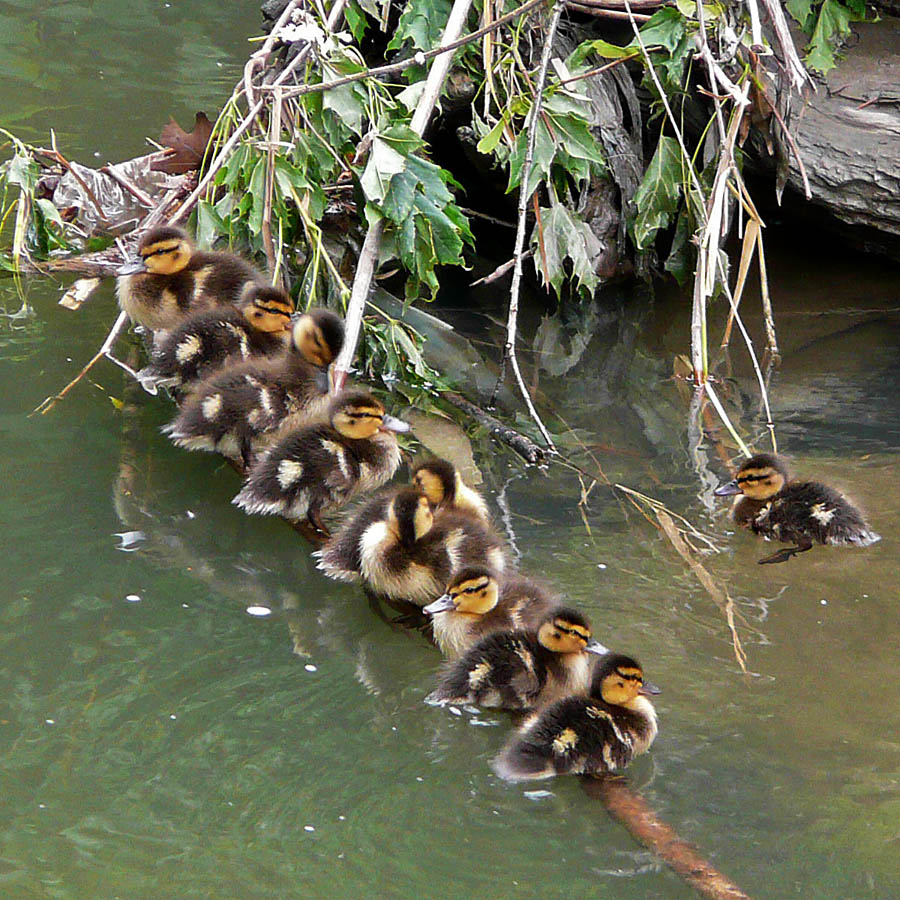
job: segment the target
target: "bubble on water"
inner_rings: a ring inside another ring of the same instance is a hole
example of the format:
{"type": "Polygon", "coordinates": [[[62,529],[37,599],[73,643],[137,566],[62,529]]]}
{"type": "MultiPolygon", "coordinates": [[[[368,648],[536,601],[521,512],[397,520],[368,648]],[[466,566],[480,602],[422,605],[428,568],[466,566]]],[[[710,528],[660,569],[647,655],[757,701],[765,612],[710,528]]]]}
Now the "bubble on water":
{"type": "Polygon", "coordinates": [[[252,605],[247,607],[245,611],[249,615],[257,617],[266,617],[271,615],[271,609],[267,607],[258,605],[252,605]]]}
{"type": "Polygon", "coordinates": [[[135,603],[140,602],[142,598],[137,594],[128,594],[125,598],[127,602],[135,603]]]}
{"type": "Polygon", "coordinates": [[[317,672],[317,668],[315,665],[311,664],[306,664],[304,667],[306,671],[312,673],[317,672]]]}

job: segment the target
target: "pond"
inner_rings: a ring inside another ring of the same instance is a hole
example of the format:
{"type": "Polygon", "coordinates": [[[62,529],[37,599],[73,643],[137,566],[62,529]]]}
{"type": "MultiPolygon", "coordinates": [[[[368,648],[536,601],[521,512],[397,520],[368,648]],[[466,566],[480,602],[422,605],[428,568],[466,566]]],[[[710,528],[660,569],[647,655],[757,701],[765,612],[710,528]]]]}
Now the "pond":
{"type": "MultiPolygon", "coordinates": [[[[0,894],[12,900],[179,897],[536,897],[687,898],[695,895],[612,820],[576,779],[509,787],[487,767],[510,728],[504,714],[454,715],[423,705],[440,657],[418,634],[391,628],[374,615],[357,589],[320,578],[303,541],[281,522],[247,517],[229,503],[239,484],[234,472],[209,455],[178,452],[159,433],[173,407],[126,384],[119,371],[104,363],[49,415],[27,414],[69,380],[96,349],[114,315],[113,285],[106,283],[78,314],[59,308],[57,285],[37,278],[25,284],[31,312],[22,316],[12,282],[0,281],[0,418],[4,547],[0,643],[0,789],[5,813],[0,832],[0,894]],[[267,618],[247,614],[254,605],[273,610],[267,618]]],[[[538,575],[588,612],[602,641],[635,655],[659,686],[660,738],[630,769],[631,781],[657,812],[754,898],[888,898],[900,895],[900,703],[900,578],[896,564],[900,471],[899,328],[896,268],[824,243],[800,245],[793,229],[769,223],[770,277],[783,362],[770,383],[775,432],[798,472],[833,483],[857,499],[884,540],[863,552],[819,547],[780,567],[755,564],[773,548],[732,529],[722,506],[710,506],[702,475],[726,476],[712,442],[693,448],[683,387],[672,376],[674,358],[688,349],[689,301],[672,287],[604,291],[590,308],[564,313],[542,329],[555,335],[538,382],[541,404],[572,430],[565,447],[587,471],[652,495],[689,519],[722,549],[702,562],[734,600],[749,676],[737,664],[725,617],[668,542],[637,510],[598,484],[581,516],[577,474],[557,464],[541,473],[480,439],[474,446],[493,513],[510,527],[524,571],[538,575]],[[595,334],[581,355],[566,336],[587,322],[595,334]]],[[[254,4],[118,2],[2,5],[3,122],[36,142],[53,126],[67,154],[87,163],[137,156],[170,114],[187,123],[196,109],[212,110],[236,80],[259,20],[254,4]]],[[[433,312],[452,321],[495,361],[504,291],[471,294],[450,281],[433,312]]],[[[745,352],[733,342],[729,408],[752,420],[758,395],[745,352]]],[[[764,345],[757,300],[747,295],[747,323],[758,347],[764,345]]],[[[536,301],[522,315],[529,348],[543,310],[536,301]]],[[[521,354],[530,378],[535,355],[521,354]]]]}

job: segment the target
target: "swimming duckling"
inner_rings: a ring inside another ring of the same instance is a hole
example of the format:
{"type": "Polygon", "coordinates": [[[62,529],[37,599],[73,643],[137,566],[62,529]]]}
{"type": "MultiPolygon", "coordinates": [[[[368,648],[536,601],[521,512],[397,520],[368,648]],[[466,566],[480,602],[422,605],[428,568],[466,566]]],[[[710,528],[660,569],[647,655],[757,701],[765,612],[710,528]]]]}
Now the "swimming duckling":
{"type": "Polygon", "coordinates": [[[404,600],[423,607],[442,594],[451,576],[466,565],[482,564],[503,571],[507,563],[501,540],[477,517],[452,510],[433,511],[428,498],[413,487],[405,487],[376,497],[357,511],[318,553],[319,568],[332,578],[345,581],[362,580],[373,591],[394,600],[404,600]]]}
{"type": "Polygon", "coordinates": [[[793,555],[811,549],[814,543],[863,547],[880,540],[880,536],[870,529],[859,510],[837,491],[821,483],[791,480],[786,462],[779,456],[764,453],[755,455],[742,464],[733,480],[717,488],[714,493],[719,496],[739,494],[732,509],[732,516],[738,524],[769,540],[795,542],[798,546],[786,548],[759,561],[763,564],[785,562],[793,555]]]}
{"type": "Polygon", "coordinates": [[[320,532],[328,534],[320,518],[323,511],[343,504],[356,493],[376,490],[391,478],[400,464],[400,449],[393,433],[410,430],[408,425],[386,414],[383,405],[365,390],[345,390],[331,402],[328,424],[311,425],[293,431],[260,455],[250,470],[243,488],[233,502],[250,514],[275,514],[298,520],[306,517],[320,532]]]}
{"type": "Polygon", "coordinates": [[[460,657],[446,665],[440,676],[438,686],[425,700],[433,705],[477,705],[510,709],[527,709],[544,705],[569,694],[586,694],[591,680],[591,663],[589,654],[606,654],[606,648],[591,638],[590,626],[584,616],[571,608],[557,607],[545,615],[536,633],[522,630],[494,633],[484,638],[460,657]]]}
{"type": "Polygon", "coordinates": [[[170,436],[176,445],[192,450],[216,451],[250,465],[255,447],[279,429],[285,430],[322,420],[329,406],[327,372],[325,368],[338,353],[343,339],[343,322],[333,313],[321,309],[315,316],[303,314],[293,326],[290,348],[283,357],[273,360],[261,359],[230,366],[202,381],[185,401],[178,416],[162,431],[170,436]]]}
{"type": "MultiPolygon", "coordinates": [[[[239,309],[226,306],[192,315],[161,337],[152,350],[151,362],[137,373],[142,384],[154,386],[183,387],[199,380],[226,362],[276,355],[289,345],[292,326],[293,304],[288,294],[281,289],[261,284],[248,284],[242,296],[239,309]]],[[[328,311],[312,310],[308,313],[314,320],[328,311]]]]}
{"type": "Polygon", "coordinates": [[[460,474],[453,464],[444,459],[434,458],[417,463],[412,471],[411,481],[424,493],[435,508],[450,507],[476,515],[486,522],[490,521],[488,509],[484,500],[478,492],[464,483],[460,474]]]}
{"type": "Polygon", "coordinates": [[[556,605],[546,592],[529,579],[515,575],[501,575],[483,565],[464,568],[448,584],[445,594],[424,608],[423,612],[432,617],[432,629],[435,642],[446,657],[455,658],[463,654],[487,635],[499,631],[536,628],[550,605],[556,605]]]}
{"type": "Polygon", "coordinates": [[[133,322],[154,331],[171,329],[176,326],[189,314],[214,308],[219,305],[238,303],[246,285],[262,281],[262,275],[248,262],[233,253],[198,251],[182,229],[170,226],[162,226],[149,230],[142,238],[138,246],[139,259],[120,268],[117,273],[117,293],[120,307],[133,322]]]}
{"type": "Polygon", "coordinates": [[[644,680],[641,666],[631,657],[610,653],[600,660],[594,672],[588,697],[569,696],[554,703],[532,717],[492,763],[493,770],[505,780],[518,781],[572,774],[604,774],[624,767],[636,756],[647,751],[658,733],[655,709],[647,696],[659,694],[659,689],[644,680]]]}

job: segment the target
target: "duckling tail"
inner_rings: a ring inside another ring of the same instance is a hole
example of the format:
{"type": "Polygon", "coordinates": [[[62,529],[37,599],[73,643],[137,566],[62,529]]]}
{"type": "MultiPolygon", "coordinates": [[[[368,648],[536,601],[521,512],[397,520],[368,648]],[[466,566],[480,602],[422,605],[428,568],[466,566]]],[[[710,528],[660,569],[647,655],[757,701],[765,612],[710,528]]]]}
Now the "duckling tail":
{"type": "Polygon", "coordinates": [[[491,769],[501,778],[507,781],[516,782],[549,778],[555,775],[556,771],[552,763],[543,756],[536,752],[533,746],[516,739],[490,762],[491,769]]]}

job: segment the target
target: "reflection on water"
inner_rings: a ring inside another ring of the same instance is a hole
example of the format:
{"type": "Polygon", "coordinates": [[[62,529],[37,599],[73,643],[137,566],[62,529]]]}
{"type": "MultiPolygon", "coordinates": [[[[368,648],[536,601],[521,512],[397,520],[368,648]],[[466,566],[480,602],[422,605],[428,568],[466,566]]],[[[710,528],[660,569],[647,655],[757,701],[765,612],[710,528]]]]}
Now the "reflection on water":
{"type": "MultiPolygon", "coordinates": [[[[175,451],[158,433],[171,411],[164,401],[126,388],[117,370],[102,366],[47,417],[25,415],[75,373],[106,331],[115,302],[108,284],[77,315],[57,308],[55,287],[37,280],[28,287],[34,317],[0,326],[1,517],[9,562],[0,575],[0,678],[0,783],[6,815],[0,830],[0,881],[4,898],[78,898],[170,896],[255,898],[291,896],[592,896],[686,898],[692,894],[605,816],[575,780],[512,788],[497,781],[487,766],[509,729],[505,715],[456,716],[422,704],[440,658],[420,635],[390,628],[371,613],[358,590],[321,579],[302,540],[280,522],[245,517],[229,503],[239,484],[232,470],[208,456],[175,451]],[[254,605],[273,610],[264,619],[246,613],[254,605]]],[[[734,535],[722,509],[705,507],[686,435],[687,404],[671,374],[673,357],[686,349],[688,304],[681,296],[616,295],[543,326],[542,352],[553,357],[534,384],[572,430],[565,447],[586,469],[651,493],[713,536],[725,552],[703,560],[737,604],[751,677],[741,676],[723,616],[668,544],[641,515],[599,486],[590,493],[586,529],[577,505],[581,487],[571,470],[527,471],[494,447],[476,453],[495,512],[513,527],[524,571],[540,574],[590,613],[600,640],[635,654],[663,690],[658,743],[631,768],[632,781],[660,813],[754,897],[889,898],[900,892],[896,867],[900,716],[893,687],[900,679],[896,559],[898,480],[897,314],[859,311],[891,306],[896,274],[876,263],[808,255],[796,247],[769,261],[784,361],[771,386],[779,439],[800,473],[838,484],[860,502],[884,540],[866,552],[819,548],[783,566],[758,567],[763,545],[747,533],[734,535]],[[585,348],[569,338],[586,315],[597,335],[585,348]]],[[[220,86],[182,64],[212,67],[219,52],[233,65],[252,21],[204,3],[166,7],[136,2],[129,24],[66,3],[44,17],[11,3],[2,12],[48,49],[32,78],[73,66],[70,93],[57,92],[46,114],[21,109],[35,129],[47,127],[89,97],[92,120],[71,113],[73,144],[91,149],[100,133],[116,159],[186,94],[185,110],[209,104],[188,88],[196,83],[221,100],[220,86]],[[104,31],[122,83],[141,92],[139,121],[112,116],[108,83],[89,78],[92,51],[70,37],[79,16],[104,31]],[[171,51],[156,66],[145,37],[152,23],[171,51]]],[[[753,375],[735,344],[726,394],[751,434],[758,428],[753,375]]],[[[523,311],[523,335],[537,332],[541,311],[523,311]]],[[[748,304],[748,326],[761,347],[761,324],[748,304]]],[[[725,466],[708,447],[709,470],[721,477],[725,466]]],[[[461,322],[488,343],[482,319],[461,322]]],[[[1,305],[14,312],[19,302],[7,292],[1,305]]]]}

